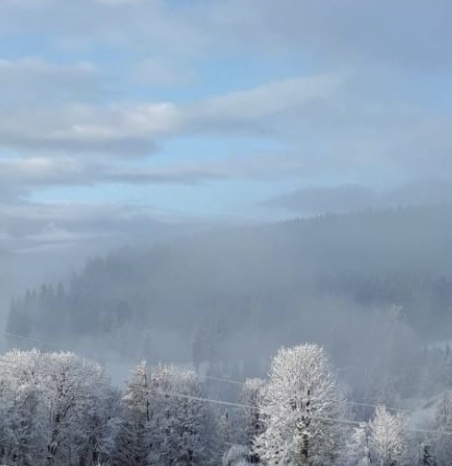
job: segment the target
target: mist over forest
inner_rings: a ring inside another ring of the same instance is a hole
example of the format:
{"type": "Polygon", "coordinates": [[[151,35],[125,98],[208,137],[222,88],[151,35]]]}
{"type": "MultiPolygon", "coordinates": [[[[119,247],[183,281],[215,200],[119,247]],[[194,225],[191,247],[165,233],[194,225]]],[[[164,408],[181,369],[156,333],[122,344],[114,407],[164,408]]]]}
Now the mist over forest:
{"type": "Polygon", "coordinates": [[[450,0],[309,1],[241,0],[0,0],[0,466],[452,466],[452,40],[450,0]]]}
{"type": "Polygon", "coordinates": [[[26,462],[30,453],[38,464],[77,462],[116,464],[158,464],[176,455],[189,464],[227,464],[263,462],[274,457],[265,437],[275,435],[263,427],[276,415],[271,390],[290,390],[291,384],[303,383],[298,389],[317,392],[314,419],[333,419],[330,427],[321,424],[304,428],[329,436],[319,444],[311,440],[306,450],[338,464],[354,465],[363,454],[378,458],[388,449],[401,448],[392,454],[402,465],[430,459],[435,450],[439,458],[449,441],[449,433],[439,440],[435,433],[447,424],[452,386],[452,313],[452,249],[448,240],[452,227],[452,205],[443,204],[330,214],[257,225],[218,227],[93,255],[63,280],[51,280],[16,294],[11,301],[3,338],[6,384],[3,389],[3,456],[26,462]],[[37,410],[45,410],[46,399],[58,400],[64,423],[58,417],[46,425],[35,418],[37,410]],[[16,439],[19,408],[22,421],[35,420],[26,429],[43,429],[50,436],[16,439]],[[191,426],[189,441],[163,432],[162,422],[177,433],[181,425],[191,426]],[[277,379],[296,363],[302,379],[277,379]],[[369,442],[385,443],[381,448],[364,446],[369,442]],[[147,418],[140,406],[146,406],[154,413],[147,418]],[[24,402],[13,398],[23,389],[24,402]],[[45,455],[46,442],[56,447],[45,455]],[[171,439],[171,451],[163,445],[171,439]]]}
{"type": "MultiPolygon", "coordinates": [[[[10,307],[6,325],[8,346],[72,349],[105,363],[109,356],[122,363],[131,363],[143,358],[154,364],[162,361],[200,368],[207,364],[211,373],[243,378],[265,374],[269,358],[279,346],[308,341],[325,345],[338,367],[347,367],[351,375],[369,366],[369,357],[377,364],[386,364],[387,336],[397,322],[411,337],[397,344],[417,345],[419,350],[437,341],[452,339],[452,250],[449,245],[449,233],[452,229],[452,210],[450,204],[326,215],[255,226],[219,228],[182,237],[158,241],[150,246],[123,247],[107,254],[92,257],[66,280],[43,283],[15,296],[10,307]]],[[[416,392],[417,386],[410,385],[410,391],[416,392]]]]}

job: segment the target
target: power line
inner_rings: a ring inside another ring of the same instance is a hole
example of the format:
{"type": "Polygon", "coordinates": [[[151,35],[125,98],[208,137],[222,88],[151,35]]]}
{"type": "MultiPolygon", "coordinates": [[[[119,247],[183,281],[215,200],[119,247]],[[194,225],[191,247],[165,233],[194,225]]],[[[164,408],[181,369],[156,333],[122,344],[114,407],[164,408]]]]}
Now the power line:
{"type": "MultiPolygon", "coordinates": [[[[246,382],[232,379],[213,376],[204,375],[203,378],[231,384],[238,385],[245,385],[246,382]]],[[[344,402],[349,405],[353,405],[357,406],[368,407],[376,408],[382,404],[381,404],[360,401],[348,401],[348,400],[344,402]]],[[[386,408],[393,411],[399,411],[411,413],[415,411],[405,408],[398,407],[398,408],[385,405],[386,408]]]]}
{"type": "MultiPolygon", "coordinates": [[[[356,401],[346,401],[346,404],[365,407],[369,407],[376,408],[382,404],[382,403],[378,404],[356,401]]],[[[387,409],[394,411],[398,411],[410,413],[414,412],[415,410],[410,409],[406,408],[386,406],[388,405],[384,404],[387,409]]]]}
{"type": "MultiPolygon", "coordinates": [[[[206,375],[202,375],[198,374],[198,375],[202,380],[202,378],[230,384],[243,386],[246,382],[235,379],[214,376],[206,375]]],[[[22,335],[15,334],[8,332],[3,332],[3,336],[4,335],[30,341],[52,346],[52,347],[57,348],[56,345],[45,340],[37,339],[22,335]]],[[[374,408],[375,409],[383,403],[376,402],[352,401],[345,400],[346,405],[374,408]]],[[[416,410],[405,408],[389,406],[385,404],[383,405],[388,409],[397,412],[397,411],[409,413],[412,413],[416,410]]]]}
{"type": "Polygon", "coordinates": [[[246,382],[229,379],[213,376],[205,375],[200,376],[200,378],[202,378],[217,381],[228,383],[236,385],[241,385],[239,386],[246,384],[244,383],[246,382]]]}
{"type": "MultiPolygon", "coordinates": [[[[172,392],[164,392],[160,391],[159,394],[170,397],[185,399],[195,401],[203,402],[225,406],[243,409],[255,410],[259,409],[256,406],[219,400],[172,392]]],[[[356,426],[363,426],[362,422],[341,418],[333,418],[322,416],[311,416],[311,419],[326,422],[330,422],[340,424],[356,426]]],[[[418,433],[423,433],[445,435],[452,435],[452,431],[427,429],[415,428],[405,429],[409,432],[418,433]]],[[[1,358],[0,357],[0,362],[6,363],[20,367],[20,363],[1,358]]],[[[75,374],[72,376],[84,376],[84,374],[75,374]]],[[[47,373],[46,372],[45,376],[52,375],[47,373]]],[[[40,373],[35,371],[35,375],[40,373]]]]}
{"type": "MultiPolygon", "coordinates": [[[[228,402],[189,395],[170,392],[159,392],[161,395],[170,396],[178,398],[183,398],[195,401],[200,401],[208,403],[230,406],[245,409],[257,410],[258,408],[254,406],[244,404],[228,402]]],[[[321,416],[311,416],[311,419],[328,422],[358,426],[362,426],[363,422],[340,418],[333,418],[321,416]]],[[[427,429],[415,428],[405,429],[409,432],[421,433],[438,434],[452,435],[452,431],[427,429]]]]}
{"type": "MultiPolygon", "coordinates": [[[[30,375],[39,375],[43,377],[50,377],[56,374],[49,372],[45,372],[31,362],[18,361],[14,361],[4,358],[0,358],[0,363],[7,364],[11,365],[19,369],[27,369],[30,371],[30,375]]],[[[83,377],[83,378],[87,377],[88,373],[79,372],[77,366],[76,368],[77,372],[74,371],[69,375],[74,378],[79,377],[83,377]]],[[[83,364],[90,361],[80,358],[83,364]]],[[[102,366],[98,365],[102,370],[103,370],[102,366]]],[[[94,363],[92,364],[95,366],[98,364],[94,363]]]]}
{"type": "Polygon", "coordinates": [[[2,335],[9,337],[18,338],[18,339],[27,340],[33,342],[51,346],[51,347],[61,349],[56,345],[48,341],[43,340],[34,338],[27,336],[12,333],[8,332],[2,332],[2,335]]]}

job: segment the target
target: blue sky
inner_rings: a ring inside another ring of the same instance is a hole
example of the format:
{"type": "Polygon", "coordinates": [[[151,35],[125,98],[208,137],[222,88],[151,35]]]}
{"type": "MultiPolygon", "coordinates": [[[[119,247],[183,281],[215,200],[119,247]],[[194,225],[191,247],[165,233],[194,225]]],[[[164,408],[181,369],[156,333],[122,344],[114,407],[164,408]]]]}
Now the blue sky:
{"type": "Polygon", "coordinates": [[[0,0],[0,244],[4,248],[17,247],[17,237],[27,241],[104,234],[101,224],[112,217],[129,232],[137,224],[193,219],[268,221],[294,216],[388,204],[390,198],[405,204],[452,199],[449,187],[452,170],[452,6],[449,0],[351,1],[199,0],[0,0]],[[365,201],[356,204],[356,196],[365,191],[365,201]]]}

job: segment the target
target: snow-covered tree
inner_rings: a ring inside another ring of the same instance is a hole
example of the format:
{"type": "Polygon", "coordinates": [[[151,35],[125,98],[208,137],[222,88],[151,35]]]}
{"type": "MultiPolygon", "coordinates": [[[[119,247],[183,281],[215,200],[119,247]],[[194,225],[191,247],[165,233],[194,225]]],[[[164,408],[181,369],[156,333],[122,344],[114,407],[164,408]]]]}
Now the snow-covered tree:
{"type": "Polygon", "coordinates": [[[401,414],[391,414],[383,405],[376,408],[373,419],[354,428],[348,440],[343,462],[348,466],[367,466],[371,465],[384,466],[401,466],[410,464],[410,450],[407,435],[406,418],[401,414]]]}
{"type": "Polygon", "coordinates": [[[216,440],[216,430],[215,419],[210,407],[204,400],[204,394],[195,372],[180,370],[174,367],[161,365],[151,371],[144,361],[134,370],[122,401],[123,407],[122,413],[123,421],[118,438],[116,449],[112,460],[113,464],[137,466],[149,465],[188,466],[214,464],[220,454],[216,440]]]}
{"type": "Polygon", "coordinates": [[[330,369],[326,354],[322,347],[312,344],[305,344],[291,348],[281,348],[272,362],[269,382],[259,403],[260,411],[263,417],[265,431],[256,439],[254,447],[261,460],[270,465],[283,464],[306,465],[332,465],[340,452],[343,439],[344,427],[339,421],[343,416],[345,407],[335,379],[330,369]]]}
{"type": "Polygon", "coordinates": [[[241,424],[242,418],[237,415],[237,411],[234,411],[227,408],[219,407],[220,408],[215,410],[216,421],[218,433],[218,439],[220,444],[220,448],[224,451],[226,451],[234,444],[240,444],[244,437],[241,424]]]}
{"type": "Polygon", "coordinates": [[[12,460],[14,464],[23,465],[31,464],[32,462],[44,458],[43,454],[46,442],[45,435],[45,410],[40,393],[40,389],[30,379],[27,383],[23,379],[20,383],[11,383],[9,389],[9,394],[3,392],[1,403],[3,409],[2,418],[3,430],[2,441],[3,455],[12,460]],[[7,395],[7,399],[3,399],[3,395],[7,395]]]}
{"type": "Polygon", "coordinates": [[[112,464],[119,465],[141,466],[146,464],[150,443],[148,430],[151,417],[151,402],[152,398],[151,376],[149,368],[146,362],[142,361],[133,371],[127,386],[125,394],[122,399],[122,423],[119,430],[115,449],[112,455],[112,464]]]}
{"type": "Polygon", "coordinates": [[[383,406],[377,406],[374,418],[369,422],[370,444],[372,462],[381,466],[402,466],[408,463],[409,459],[409,453],[407,433],[406,417],[400,413],[392,414],[383,406]]]}
{"type": "Polygon", "coordinates": [[[448,344],[447,344],[442,362],[441,373],[441,379],[444,389],[452,389],[452,353],[448,344]]]}
{"type": "MultiPolygon", "coordinates": [[[[12,351],[2,356],[3,363],[0,406],[2,410],[1,432],[2,438],[2,455],[5,461],[18,465],[61,465],[82,463],[91,466],[98,458],[97,447],[106,431],[104,427],[94,428],[89,419],[97,418],[102,409],[109,383],[100,367],[71,353],[42,353],[34,351],[12,351]],[[87,446],[91,442],[93,446],[92,451],[87,456],[87,446]]],[[[104,421],[109,422],[109,414],[105,414],[104,421]]]]}
{"type": "Polygon", "coordinates": [[[251,457],[249,448],[243,445],[238,444],[234,444],[224,453],[222,461],[222,466],[243,466],[249,464],[251,464],[250,459],[251,457]]]}
{"type": "Polygon", "coordinates": [[[93,466],[100,464],[106,463],[115,449],[117,439],[122,423],[120,416],[120,396],[118,391],[105,387],[103,397],[96,397],[91,405],[89,410],[84,414],[84,429],[86,432],[81,457],[84,465],[93,466]]]}
{"type": "Polygon", "coordinates": [[[249,447],[251,447],[254,441],[263,431],[263,423],[259,409],[260,400],[265,384],[264,380],[257,378],[253,378],[251,379],[247,379],[243,385],[242,385],[239,397],[240,403],[247,407],[242,409],[242,416],[241,420],[244,437],[244,443],[249,447]]]}
{"type": "Polygon", "coordinates": [[[445,391],[437,407],[432,429],[439,432],[431,437],[434,454],[440,466],[452,466],[452,402],[449,392],[445,391]]]}
{"type": "Polygon", "coordinates": [[[372,463],[370,449],[370,431],[368,423],[361,423],[358,427],[354,428],[347,443],[347,446],[344,453],[344,463],[348,466],[370,466],[372,463]]]}
{"type": "Polygon", "coordinates": [[[87,417],[89,413],[93,411],[98,402],[102,402],[106,387],[108,383],[102,368],[96,364],[83,359],[72,353],[43,353],[40,371],[44,374],[43,383],[44,395],[50,407],[51,432],[47,448],[47,463],[52,466],[58,458],[67,462],[74,458],[79,458],[83,450],[83,446],[89,437],[87,417]]]}
{"type": "Polygon", "coordinates": [[[149,452],[148,458],[149,464],[157,464],[170,466],[174,464],[187,466],[215,464],[218,459],[218,446],[216,442],[216,428],[212,411],[209,405],[203,400],[204,396],[201,386],[195,373],[191,371],[182,371],[170,366],[159,366],[152,374],[151,382],[154,392],[154,398],[152,404],[152,413],[149,425],[149,431],[152,447],[149,452]]]}
{"type": "Polygon", "coordinates": [[[2,456],[5,462],[12,462],[19,465],[28,465],[45,461],[46,456],[47,434],[49,430],[49,424],[41,377],[39,370],[41,355],[37,350],[31,351],[12,351],[2,356],[1,393],[0,405],[2,410],[2,456]]]}
{"type": "Polygon", "coordinates": [[[418,466],[438,466],[436,459],[432,453],[431,448],[431,446],[427,445],[421,444],[419,450],[418,466]]]}

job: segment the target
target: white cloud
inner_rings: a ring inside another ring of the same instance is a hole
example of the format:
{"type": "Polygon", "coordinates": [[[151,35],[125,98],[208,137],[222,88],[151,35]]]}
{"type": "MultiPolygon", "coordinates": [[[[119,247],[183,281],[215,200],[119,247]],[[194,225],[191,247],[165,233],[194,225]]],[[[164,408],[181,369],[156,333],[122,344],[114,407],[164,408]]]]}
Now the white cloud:
{"type": "Polygon", "coordinates": [[[137,242],[142,241],[147,245],[150,241],[192,231],[196,231],[208,224],[205,219],[197,219],[182,213],[164,212],[149,207],[127,204],[72,202],[57,201],[49,202],[30,202],[24,201],[0,202],[0,209],[3,227],[0,231],[0,252],[35,252],[43,250],[49,251],[64,247],[72,254],[89,255],[96,251],[119,247],[132,239],[137,242]]]}
{"type": "Polygon", "coordinates": [[[309,102],[324,98],[340,86],[343,79],[333,75],[321,75],[294,78],[273,83],[254,89],[229,94],[186,105],[176,105],[168,102],[154,103],[119,103],[103,107],[85,104],[70,104],[49,110],[45,109],[18,110],[2,115],[0,110],[0,146],[13,148],[26,151],[48,150],[72,153],[83,152],[91,154],[102,153],[117,155],[147,155],[155,150],[155,139],[166,136],[172,136],[192,131],[198,132],[213,131],[228,132],[240,130],[240,126],[245,123],[251,128],[259,128],[263,118],[301,107],[309,102]]]}
{"type": "Polygon", "coordinates": [[[269,152],[255,154],[251,156],[237,156],[220,159],[212,158],[202,161],[187,161],[159,166],[148,165],[135,168],[131,167],[127,164],[91,162],[79,158],[63,157],[38,157],[7,159],[0,159],[0,183],[4,189],[9,188],[5,193],[0,192],[0,199],[10,199],[13,192],[18,197],[39,187],[58,186],[93,186],[108,183],[117,183],[134,185],[165,184],[191,185],[225,179],[255,179],[268,180],[277,179],[304,172],[304,165],[297,157],[282,153],[274,153],[269,152]]]}
{"type": "MultiPolygon", "coordinates": [[[[370,83],[362,83],[360,73],[345,72],[296,77],[277,81],[251,89],[233,92],[186,104],[132,102],[114,103],[104,107],[91,104],[66,104],[56,108],[18,109],[14,111],[0,111],[0,146],[5,149],[12,148],[24,156],[34,156],[37,152],[47,156],[79,157],[84,154],[90,157],[102,155],[104,162],[110,156],[126,161],[135,156],[146,156],[156,152],[165,139],[189,135],[239,136],[250,133],[259,137],[276,138],[293,152],[297,153],[299,164],[304,166],[305,172],[344,173],[350,170],[363,170],[368,173],[385,167],[403,171],[411,175],[422,174],[437,175],[451,167],[452,140],[449,130],[452,120],[447,114],[441,115],[429,109],[379,100],[378,83],[372,87],[377,94],[368,94],[370,83]]],[[[155,173],[147,175],[149,182],[174,181],[173,174],[155,173]]],[[[132,182],[144,178],[145,169],[135,176],[131,169],[127,178],[132,182]]],[[[207,178],[206,171],[195,169],[200,178],[207,178]]],[[[116,168],[112,166],[111,179],[116,178],[116,168]]],[[[212,178],[219,176],[212,173],[212,178]]]]}
{"type": "Polygon", "coordinates": [[[449,0],[434,0],[427,2],[420,0],[383,0],[376,2],[349,0],[325,0],[321,2],[310,1],[276,2],[272,0],[232,0],[228,2],[215,1],[198,5],[199,20],[208,30],[207,36],[221,38],[229,45],[243,50],[254,50],[266,55],[277,54],[283,51],[298,51],[299,59],[313,58],[351,64],[380,64],[394,68],[406,68],[424,72],[428,69],[452,71],[452,56],[445,44],[450,40],[450,27],[445,19],[451,14],[449,0]]]}
{"type": "Polygon", "coordinates": [[[353,0],[312,2],[276,2],[272,0],[231,0],[227,2],[215,0],[175,4],[164,0],[80,0],[76,3],[56,0],[3,0],[0,4],[0,29],[3,33],[28,31],[49,34],[62,41],[97,42],[123,44],[138,48],[142,44],[155,51],[164,50],[168,53],[183,55],[232,50],[267,55],[289,50],[299,52],[298,56],[314,55],[318,58],[350,63],[383,63],[389,66],[414,68],[418,70],[428,67],[440,70],[451,69],[452,59],[447,46],[450,36],[449,25],[445,19],[451,14],[449,0],[412,0],[361,2],[353,0]]]}
{"type": "Polygon", "coordinates": [[[0,34],[24,32],[45,34],[61,44],[76,43],[86,46],[95,43],[129,47],[134,50],[142,49],[144,43],[147,53],[165,51],[166,56],[192,56],[235,52],[250,56],[256,55],[269,57],[289,52],[300,60],[314,57],[316,61],[356,64],[381,64],[388,67],[414,69],[423,72],[452,70],[452,57],[446,45],[450,38],[449,24],[445,19],[450,16],[450,0],[410,0],[367,2],[326,0],[321,2],[309,1],[276,2],[272,0],[231,0],[227,2],[216,0],[177,3],[161,0],[80,0],[76,3],[57,0],[3,0],[0,4],[0,34]]]}
{"type": "MultiPolygon", "coordinates": [[[[0,59],[0,198],[12,205],[17,199],[48,185],[97,185],[105,183],[196,183],[225,178],[262,179],[281,176],[331,176],[347,178],[362,176],[388,178],[392,172],[396,177],[437,176],[452,169],[451,113],[443,101],[445,76],[451,71],[452,55],[448,53],[447,0],[411,0],[368,2],[327,0],[323,2],[276,2],[272,0],[176,2],[161,0],[0,0],[0,38],[14,57],[21,47],[7,41],[26,33],[28,38],[40,37],[36,45],[30,41],[30,54],[43,53],[57,61],[32,56],[0,59]],[[207,160],[192,152],[181,156],[176,164],[153,166],[148,160],[128,162],[134,157],[144,157],[157,152],[163,157],[167,139],[212,137],[221,142],[244,136],[261,137],[261,143],[276,141],[283,154],[238,155],[215,160],[214,152],[207,160]],[[226,74],[246,62],[253,80],[259,78],[259,63],[269,68],[286,62],[287,69],[306,70],[305,74],[210,97],[203,97],[204,87],[212,77],[209,72],[202,76],[204,67],[215,66],[225,58],[228,66],[220,70],[222,87],[229,85],[226,74]],[[195,100],[188,91],[181,99],[179,88],[172,99],[167,86],[191,85],[196,78],[195,100]],[[343,70],[354,71],[321,73],[314,70],[343,70]],[[11,150],[17,158],[5,158],[11,150]],[[87,56],[94,62],[82,61],[87,56]]],[[[32,214],[32,207],[23,207],[22,217],[32,214]]],[[[58,209],[54,206],[48,220],[57,218],[58,209]]]]}
{"type": "Polygon", "coordinates": [[[0,2],[0,36],[8,34],[37,34],[52,38],[56,47],[80,48],[85,50],[93,45],[107,45],[115,47],[118,52],[121,47],[141,47],[144,43],[148,51],[159,52],[163,50],[168,54],[183,56],[197,54],[205,39],[195,23],[183,12],[184,8],[177,8],[162,0],[133,1],[117,0],[104,1],[94,0],[80,0],[75,3],[56,0],[36,0],[38,1],[0,2]]]}
{"type": "Polygon", "coordinates": [[[202,103],[199,107],[194,109],[195,113],[199,115],[201,119],[209,119],[235,122],[256,120],[274,115],[294,108],[301,107],[305,104],[320,99],[324,99],[339,88],[343,83],[345,76],[330,74],[325,75],[305,76],[281,80],[253,89],[234,92],[221,96],[212,98],[202,103]]]}
{"type": "Polygon", "coordinates": [[[91,100],[104,93],[100,81],[100,74],[95,65],[88,62],[79,62],[68,65],[61,65],[49,62],[37,57],[26,57],[15,60],[0,59],[0,87],[2,91],[0,95],[0,103],[2,107],[15,108],[34,106],[38,107],[73,100],[91,100]]]}
{"type": "Polygon", "coordinates": [[[281,208],[298,214],[313,215],[327,213],[340,213],[378,208],[390,208],[402,206],[425,205],[448,203],[452,203],[452,179],[445,177],[439,178],[422,178],[403,183],[389,189],[377,189],[357,184],[341,185],[330,187],[312,187],[304,188],[279,196],[269,199],[261,204],[271,208],[281,208]]]}
{"type": "MultiPolygon", "coordinates": [[[[25,57],[15,60],[0,59],[0,77],[5,75],[11,79],[22,77],[25,73],[35,75],[41,75],[47,77],[52,76],[72,78],[80,76],[91,76],[97,73],[97,69],[93,64],[88,62],[80,62],[73,65],[58,65],[44,60],[38,57],[25,57]]],[[[33,79],[37,76],[32,76],[31,79],[33,79]]]]}
{"type": "MultiPolygon", "coordinates": [[[[22,155],[33,157],[37,153],[62,159],[62,155],[75,159],[85,154],[90,160],[101,155],[105,160],[110,156],[126,161],[135,156],[147,156],[156,152],[165,139],[189,135],[239,136],[250,133],[262,137],[275,138],[297,153],[299,164],[304,166],[305,172],[344,173],[351,169],[368,171],[388,167],[414,175],[421,173],[436,176],[451,166],[452,139],[450,135],[451,117],[424,108],[379,100],[378,83],[361,82],[362,73],[347,71],[335,73],[300,76],[268,83],[258,87],[224,94],[186,104],[176,104],[169,102],[120,102],[102,106],[86,103],[69,103],[50,108],[33,108],[27,107],[0,111],[0,147],[14,150],[22,155]],[[369,93],[371,87],[376,91],[375,96],[369,93]]],[[[111,180],[126,178],[131,182],[146,179],[150,182],[180,182],[179,175],[134,170],[119,170],[113,166],[108,175],[111,180]]],[[[73,70],[33,60],[20,63],[19,69],[45,70],[47,74],[70,74],[73,70]]],[[[205,170],[195,169],[193,174],[185,174],[190,181],[209,178],[205,170]]],[[[92,73],[91,65],[75,65],[78,71],[92,73]]],[[[0,62],[0,68],[18,67],[8,62],[0,62]]],[[[209,174],[213,178],[224,176],[213,171],[209,174]]],[[[83,174],[89,179],[92,173],[85,170],[83,174]]],[[[55,182],[47,175],[48,182],[55,182]]]]}
{"type": "Polygon", "coordinates": [[[174,63],[169,60],[162,59],[161,57],[155,56],[154,57],[145,59],[139,62],[133,69],[132,74],[135,81],[139,84],[149,86],[186,86],[195,82],[196,78],[196,73],[189,70],[187,65],[184,67],[174,63]]]}
{"type": "Polygon", "coordinates": [[[110,6],[121,6],[125,5],[127,6],[135,4],[141,3],[145,0],[95,0],[97,3],[110,6]]]}

